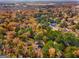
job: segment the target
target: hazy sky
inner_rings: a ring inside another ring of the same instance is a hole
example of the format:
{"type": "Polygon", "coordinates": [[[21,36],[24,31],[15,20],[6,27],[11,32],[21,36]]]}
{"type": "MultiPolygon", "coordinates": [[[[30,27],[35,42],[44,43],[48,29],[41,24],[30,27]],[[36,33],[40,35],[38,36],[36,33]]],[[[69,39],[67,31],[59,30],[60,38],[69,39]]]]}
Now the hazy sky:
{"type": "Polygon", "coordinates": [[[10,2],[14,2],[15,1],[17,2],[20,1],[18,2],[25,1],[23,2],[28,1],[79,1],[79,0],[0,0],[0,2],[6,2],[6,1],[10,2]]]}

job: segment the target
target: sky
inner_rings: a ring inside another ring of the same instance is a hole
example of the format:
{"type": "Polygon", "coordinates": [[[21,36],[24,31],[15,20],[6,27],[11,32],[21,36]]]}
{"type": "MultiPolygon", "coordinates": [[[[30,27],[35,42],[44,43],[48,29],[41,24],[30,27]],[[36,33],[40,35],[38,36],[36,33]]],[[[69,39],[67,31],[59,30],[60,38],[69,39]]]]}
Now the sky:
{"type": "Polygon", "coordinates": [[[33,1],[79,1],[79,0],[0,0],[0,2],[22,2],[33,1]]]}

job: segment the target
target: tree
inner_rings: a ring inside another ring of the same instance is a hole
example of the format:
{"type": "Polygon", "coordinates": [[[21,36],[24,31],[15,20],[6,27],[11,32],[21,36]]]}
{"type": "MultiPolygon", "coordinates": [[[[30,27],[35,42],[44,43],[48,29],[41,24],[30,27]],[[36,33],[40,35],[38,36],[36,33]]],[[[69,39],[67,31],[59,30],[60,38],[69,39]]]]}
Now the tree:
{"type": "Polygon", "coordinates": [[[53,31],[51,28],[51,30],[47,32],[47,35],[48,39],[53,40],[54,40],[62,33],[59,31],[53,31]]]}
{"type": "Polygon", "coordinates": [[[79,48],[74,46],[70,46],[66,48],[64,52],[64,57],[67,58],[75,58],[78,57],[74,55],[74,51],[79,48]]]}
{"type": "Polygon", "coordinates": [[[52,48],[53,46],[53,41],[51,40],[49,40],[45,45],[43,48],[43,53],[44,57],[49,57],[48,52],[49,48],[52,48]]]}
{"type": "Polygon", "coordinates": [[[64,44],[66,46],[71,46],[76,45],[73,43],[76,43],[76,38],[74,34],[69,32],[68,33],[64,33],[60,36],[57,38],[57,41],[64,44]]]}
{"type": "Polygon", "coordinates": [[[79,22],[78,22],[75,27],[77,28],[75,29],[79,29],[79,22]]]}

